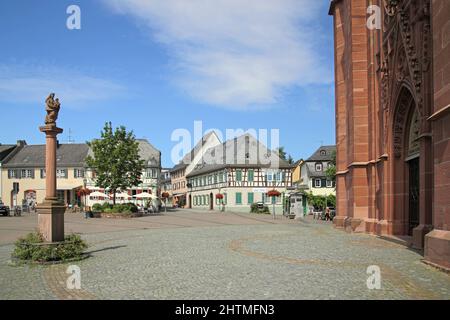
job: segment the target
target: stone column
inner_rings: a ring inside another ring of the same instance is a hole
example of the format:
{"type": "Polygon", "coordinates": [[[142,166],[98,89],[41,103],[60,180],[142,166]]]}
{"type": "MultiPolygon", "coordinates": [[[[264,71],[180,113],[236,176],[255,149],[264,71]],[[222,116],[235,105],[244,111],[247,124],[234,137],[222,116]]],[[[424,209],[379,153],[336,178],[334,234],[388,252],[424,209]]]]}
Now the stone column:
{"type": "Polygon", "coordinates": [[[54,124],[50,124],[39,128],[40,131],[46,134],[46,151],[45,155],[46,181],[46,196],[44,202],[37,207],[39,232],[43,235],[44,239],[49,242],[58,242],[64,240],[64,219],[65,205],[58,201],[56,192],[57,188],[56,167],[57,135],[63,132],[63,129],[59,128],[54,124]]]}

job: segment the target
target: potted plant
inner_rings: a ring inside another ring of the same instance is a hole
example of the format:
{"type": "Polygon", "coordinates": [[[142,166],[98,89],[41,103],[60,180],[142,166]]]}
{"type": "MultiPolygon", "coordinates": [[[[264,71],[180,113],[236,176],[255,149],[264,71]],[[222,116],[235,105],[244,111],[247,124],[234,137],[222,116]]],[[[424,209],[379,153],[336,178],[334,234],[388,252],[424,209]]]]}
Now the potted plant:
{"type": "Polygon", "coordinates": [[[86,202],[86,198],[91,192],[92,191],[87,188],[82,188],[78,190],[77,195],[77,196],[81,198],[82,196],[84,199],[84,203],[83,208],[85,216],[85,218],[87,218],[89,213],[86,210],[87,207],[86,202]]]}
{"type": "Polygon", "coordinates": [[[161,195],[161,196],[164,200],[165,204],[165,212],[167,212],[167,200],[169,197],[170,196],[168,192],[163,192],[161,195]]]}
{"type": "Polygon", "coordinates": [[[275,220],[275,198],[280,196],[281,194],[280,192],[274,189],[267,192],[267,196],[272,198],[273,210],[273,217],[275,220]]]}
{"type": "Polygon", "coordinates": [[[224,202],[223,204],[224,195],[220,193],[219,193],[215,195],[216,199],[218,199],[221,205],[222,206],[221,211],[224,211],[224,202]]]}

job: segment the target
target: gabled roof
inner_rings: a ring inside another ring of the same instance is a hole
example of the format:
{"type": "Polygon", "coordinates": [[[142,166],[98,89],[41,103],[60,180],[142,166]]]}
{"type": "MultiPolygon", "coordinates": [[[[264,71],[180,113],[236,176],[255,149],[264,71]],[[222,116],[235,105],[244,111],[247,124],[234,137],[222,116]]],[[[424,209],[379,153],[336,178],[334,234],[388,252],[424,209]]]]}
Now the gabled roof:
{"type": "Polygon", "coordinates": [[[307,162],[305,163],[304,163],[302,168],[306,168],[308,177],[313,178],[326,178],[326,168],[324,167],[322,167],[322,171],[316,171],[315,168],[315,163],[311,162],[307,162]]]}
{"type": "MultiPolygon", "coordinates": [[[[3,166],[8,168],[22,168],[45,167],[45,145],[25,145],[14,155],[6,160],[3,166]]],[[[57,149],[57,167],[84,167],[84,161],[88,153],[89,147],[85,144],[61,144],[57,149]]]]}
{"type": "Polygon", "coordinates": [[[333,155],[336,151],[336,146],[334,145],[330,145],[328,146],[322,146],[317,149],[313,154],[312,156],[311,156],[306,160],[307,162],[312,161],[330,161],[333,159],[333,155]]]}
{"type": "Polygon", "coordinates": [[[283,168],[291,168],[292,166],[284,160],[280,159],[277,153],[268,149],[267,147],[250,134],[247,133],[239,137],[227,141],[220,145],[211,148],[206,151],[203,163],[199,163],[188,176],[193,176],[222,169],[227,167],[246,168],[254,168],[263,167],[268,168],[272,167],[283,168]]]}
{"type": "Polygon", "coordinates": [[[201,138],[190,152],[185,155],[181,161],[170,170],[170,172],[173,172],[178,170],[187,168],[189,164],[193,161],[196,156],[202,149],[202,148],[208,140],[212,135],[217,135],[213,130],[205,135],[201,138]]]}
{"type": "Polygon", "coordinates": [[[4,160],[17,146],[18,145],[4,145],[0,144],[0,161],[4,160]]]}
{"type": "Polygon", "coordinates": [[[148,140],[144,139],[139,139],[135,140],[139,143],[139,154],[141,158],[141,159],[145,160],[147,165],[151,165],[160,166],[161,162],[161,152],[152,145],[148,140]]]}

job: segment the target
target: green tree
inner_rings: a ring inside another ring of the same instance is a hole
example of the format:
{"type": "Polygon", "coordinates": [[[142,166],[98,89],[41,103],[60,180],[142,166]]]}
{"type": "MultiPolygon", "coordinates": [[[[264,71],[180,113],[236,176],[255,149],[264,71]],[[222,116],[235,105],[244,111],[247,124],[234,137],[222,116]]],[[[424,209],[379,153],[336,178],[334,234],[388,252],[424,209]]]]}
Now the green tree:
{"type": "Polygon", "coordinates": [[[333,181],[337,180],[336,179],[336,151],[333,151],[332,158],[328,167],[325,172],[327,177],[328,178],[333,181]]]}
{"type": "Polygon", "coordinates": [[[113,193],[113,204],[116,204],[116,193],[119,189],[122,191],[142,183],[141,176],[144,169],[144,160],[141,159],[139,153],[139,145],[135,138],[133,132],[127,132],[125,127],[121,126],[113,130],[111,122],[107,122],[101,134],[101,138],[87,143],[93,151],[93,157],[88,156],[86,162],[89,167],[96,172],[95,182],[97,187],[108,189],[113,193]]]}
{"type": "Polygon", "coordinates": [[[290,164],[294,164],[294,160],[292,156],[287,154],[284,147],[282,146],[281,146],[275,150],[280,158],[281,159],[288,162],[290,164]]]}

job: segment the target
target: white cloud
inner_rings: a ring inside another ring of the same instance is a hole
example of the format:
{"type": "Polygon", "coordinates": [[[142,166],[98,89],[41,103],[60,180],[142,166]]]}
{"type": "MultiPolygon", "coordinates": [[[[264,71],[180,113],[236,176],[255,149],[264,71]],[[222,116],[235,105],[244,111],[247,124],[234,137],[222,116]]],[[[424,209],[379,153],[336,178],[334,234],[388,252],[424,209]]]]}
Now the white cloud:
{"type": "Polygon", "coordinates": [[[321,56],[320,37],[311,26],[317,25],[316,19],[323,15],[324,6],[329,1],[304,0],[120,0],[104,0],[105,4],[112,8],[117,13],[130,15],[143,23],[155,40],[165,45],[172,59],[176,83],[193,96],[201,101],[230,108],[251,109],[258,105],[275,103],[285,89],[295,86],[303,86],[313,84],[326,84],[332,82],[332,72],[321,56]]]}
{"type": "Polygon", "coordinates": [[[74,108],[92,102],[112,99],[120,95],[124,92],[125,88],[118,84],[109,80],[84,74],[77,71],[52,67],[35,66],[13,65],[0,65],[0,101],[17,103],[38,103],[42,104],[50,92],[55,92],[65,107],[74,108]]]}

